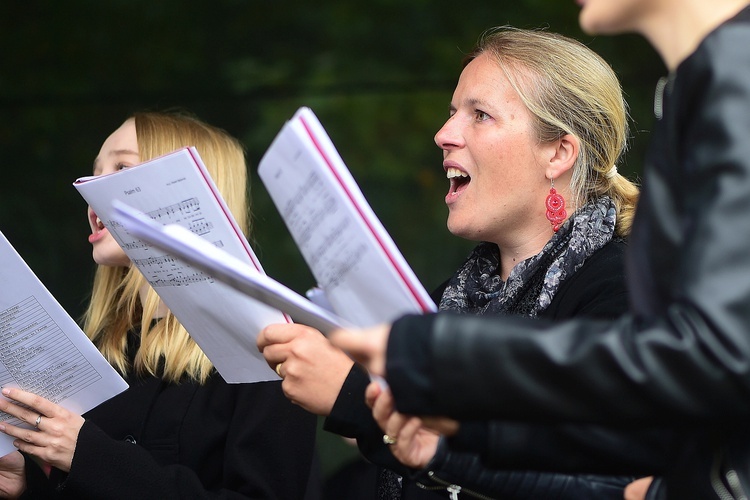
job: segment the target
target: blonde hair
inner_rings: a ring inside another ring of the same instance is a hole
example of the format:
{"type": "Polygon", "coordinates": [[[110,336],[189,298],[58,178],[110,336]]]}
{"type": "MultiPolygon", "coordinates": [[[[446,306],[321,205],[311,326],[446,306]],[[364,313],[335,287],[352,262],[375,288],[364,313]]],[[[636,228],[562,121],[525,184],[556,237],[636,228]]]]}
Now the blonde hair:
{"type": "Polygon", "coordinates": [[[540,143],[552,142],[567,134],[577,137],[580,142],[580,153],[574,165],[570,186],[575,206],[579,207],[604,195],[608,195],[614,201],[617,212],[616,234],[623,236],[629,234],[639,193],[637,186],[617,172],[617,164],[626,149],[629,130],[627,105],[624,99],[618,78],[610,66],[598,55],[580,42],[561,35],[540,30],[526,30],[504,26],[489,30],[482,35],[475,49],[464,61],[464,66],[484,52],[494,59],[535,119],[535,126],[540,143]]]}
{"type": "MultiPolygon", "coordinates": [[[[161,300],[150,286],[142,304],[138,293],[147,282],[135,266],[123,267],[110,267],[99,265],[96,270],[90,302],[84,316],[84,330],[111,364],[123,374],[133,369],[136,373],[158,375],[170,382],[178,382],[186,377],[202,383],[206,381],[214,366],[170,311],[158,322],[153,321],[161,300]],[[128,332],[140,327],[140,347],[135,355],[133,367],[129,366],[127,347],[128,332]]],[[[143,162],[186,146],[195,146],[219,190],[240,227],[248,234],[250,222],[247,169],[244,149],[238,141],[222,130],[207,124],[188,114],[173,112],[144,112],[135,114],[128,120],[134,120],[140,159],[143,162]]]]}

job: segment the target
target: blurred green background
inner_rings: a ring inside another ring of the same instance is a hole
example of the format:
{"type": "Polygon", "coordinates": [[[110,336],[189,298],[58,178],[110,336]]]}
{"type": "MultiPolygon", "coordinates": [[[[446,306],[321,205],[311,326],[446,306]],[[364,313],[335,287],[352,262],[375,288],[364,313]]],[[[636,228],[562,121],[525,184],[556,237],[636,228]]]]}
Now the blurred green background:
{"type": "MultiPolygon", "coordinates": [[[[322,122],[374,210],[428,291],[439,284],[457,267],[473,244],[451,236],[445,228],[446,210],[443,199],[448,186],[433,137],[445,119],[462,58],[485,29],[506,24],[527,28],[543,27],[575,37],[605,57],[619,75],[631,107],[632,147],[620,171],[637,181],[651,123],[653,86],[665,70],[653,50],[637,36],[589,37],[577,28],[578,9],[573,0],[529,0],[469,2],[415,0],[323,1],[318,2],[218,0],[207,1],[81,0],[24,2],[0,1],[0,170],[0,229],[72,316],[80,317],[93,274],[84,204],[71,184],[78,176],[88,175],[102,142],[132,111],[181,107],[243,140],[251,168],[254,215],[254,246],[268,274],[301,293],[314,282],[254,170],[281,125],[302,105],[311,107],[322,122]]],[[[334,469],[354,451],[323,433],[321,443],[326,474],[334,469]]]]}

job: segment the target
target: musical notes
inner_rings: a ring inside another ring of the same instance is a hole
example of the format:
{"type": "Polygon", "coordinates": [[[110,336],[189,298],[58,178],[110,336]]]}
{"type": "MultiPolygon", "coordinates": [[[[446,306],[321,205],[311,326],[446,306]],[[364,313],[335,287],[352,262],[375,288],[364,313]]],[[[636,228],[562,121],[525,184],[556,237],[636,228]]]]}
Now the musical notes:
{"type": "Polygon", "coordinates": [[[153,287],[186,286],[195,283],[206,282],[204,281],[213,282],[212,278],[171,256],[167,254],[159,256],[155,256],[142,259],[134,259],[133,262],[153,287]]]}
{"type": "MultiPolygon", "coordinates": [[[[167,206],[158,208],[147,212],[148,216],[165,224],[170,223],[179,223],[184,225],[197,235],[202,236],[210,233],[213,228],[213,224],[203,216],[200,205],[200,201],[193,197],[167,206]]],[[[105,224],[123,249],[127,251],[130,250],[149,249],[149,245],[142,241],[128,235],[126,230],[115,220],[110,219],[105,222],[105,224]]]]}
{"type": "MultiPolygon", "coordinates": [[[[132,240],[119,243],[124,250],[129,250],[142,249],[147,247],[148,245],[144,242],[140,240],[132,240]]],[[[110,231],[114,234],[116,232],[110,231]]]]}
{"type": "Polygon", "coordinates": [[[200,236],[204,235],[210,232],[213,227],[213,224],[205,219],[202,218],[191,221],[188,225],[188,228],[194,233],[200,236]]]}
{"type": "Polygon", "coordinates": [[[156,220],[158,220],[164,224],[169,223],[178,222],[181,216],[186,217],[195,213],[200,212],[200,201],[196,198],[191,198],[180,202],[148,212],[147,215],[156,220]]]}
{"type": "Polygon", "coordinates": [[[186,286],[197,283],[206,282],[214,283],[214,279],[201,272],[193,270],[193,268],[186,266],[192,273],[178,273],[168,274],[163,277],[156,278],[148,281],[153,288],[165,287],[175,287],[186,286]]]}
{"type": "MultiPolygon", "coordinates": [[[[194,269],[169,255],[150,255],[146,257],[133,259],[133,263],[137,266],[152,287],[180,287],[203,282],[213,282],[212,278],[194,269]]],[[[192,232],[200,236],[210,233],[214,226],[212,222],[203,216],[200,202],[197,198],[194,197],[146,212],[149,217],[164,224],[171,223],[178,223],[185,226],[192,232]]],[[[153,248],[145,242],[130,235],[123,226],[114,220],[108,220],[107,225],[117,241],[126,252],[140,250],[147,252],[154,252],[153,248]]],[[[218,247],[225,245],[220,239],[213,243],[218,247]]]]}
{"type": "Polygon", "coordinates": [[[162,269],[168,266],[173,267],[177,264],[177,260],[169,255],[164,255],[156,257],[151,257],[144,259],[136,259],[132,262],[140,269],[155,267],[162,269]]]}

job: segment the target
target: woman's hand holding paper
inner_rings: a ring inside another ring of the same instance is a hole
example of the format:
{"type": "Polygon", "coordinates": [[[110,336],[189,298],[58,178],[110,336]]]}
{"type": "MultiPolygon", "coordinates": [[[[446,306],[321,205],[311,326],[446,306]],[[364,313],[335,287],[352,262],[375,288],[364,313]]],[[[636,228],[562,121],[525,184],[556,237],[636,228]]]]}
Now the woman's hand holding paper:
{"type": "Polygon", "coordinates": [[[344,352],[333,346],[329,340],[316,329],[297,324],[273,324],[264,328],[258,336],[257,345],[268,363],[283,379],[282,388],[286,396],[294,403],[315,414],[325,416],[329,415],[344,382],[354,363],[344,352]]]}

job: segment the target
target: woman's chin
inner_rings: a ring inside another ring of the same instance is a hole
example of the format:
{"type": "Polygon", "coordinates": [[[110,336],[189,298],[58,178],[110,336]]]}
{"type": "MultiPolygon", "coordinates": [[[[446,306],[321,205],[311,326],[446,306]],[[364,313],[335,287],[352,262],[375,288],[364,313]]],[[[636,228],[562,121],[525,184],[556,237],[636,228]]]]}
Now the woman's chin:
{"type": "Polygon", "coordinates": [[[472,230],[468,227],[456,224],[451,224],[449,220],[447,227],[450,233],[455,236],[464,239],[471,241],[481,241],[481,236],[478,235],[477,232],[472,230]]]}
{"type": "Polygon", "coordinates": [[[113,255],[108,253],[102,252],[98,252],[94,249],[93,255],[93,259],[96,264],[107,267],[129,267],[131,262],[124,253],[121,255],[113,255]]]}

